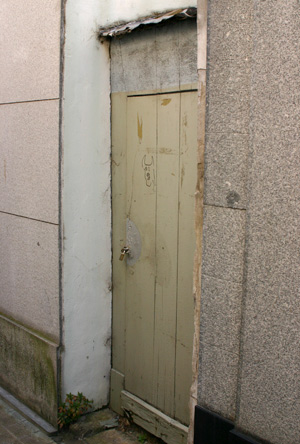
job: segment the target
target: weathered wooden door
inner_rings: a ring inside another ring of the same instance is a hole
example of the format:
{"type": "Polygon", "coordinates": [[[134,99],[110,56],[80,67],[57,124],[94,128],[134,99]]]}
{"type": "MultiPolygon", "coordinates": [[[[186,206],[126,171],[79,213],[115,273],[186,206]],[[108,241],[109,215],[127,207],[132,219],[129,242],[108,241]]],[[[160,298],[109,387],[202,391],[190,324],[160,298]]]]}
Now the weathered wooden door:
{"type": "Polygon", "coordinates": [[[196,149],[197,91],[186,91],[132,96],[119,92],[112,95],[112,128],[113,250],[113,359],[111,403],[117,410],[125,409],[137,423],[168,442],[177,444],[185,442],[189,415],[189,393],[191,382],[192,345],[193,333],[193,302],[192,281],[194,245],[194,193],[196,182],[196,149]],[[123,261],[119,260],[123,246],[130,247],[123,261]]]}

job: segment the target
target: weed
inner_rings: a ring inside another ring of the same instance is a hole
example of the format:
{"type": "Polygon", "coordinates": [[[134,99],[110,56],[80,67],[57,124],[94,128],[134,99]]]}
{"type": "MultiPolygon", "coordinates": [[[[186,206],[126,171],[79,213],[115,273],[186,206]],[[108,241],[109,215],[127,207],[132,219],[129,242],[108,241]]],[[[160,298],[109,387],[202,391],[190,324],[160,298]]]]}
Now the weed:
{"type": "Polygon", "coordinates": [[[58,424],[59,428],[67,427],[78,420],[80,416],[87,412],[92,405],[94,400],[88,400],[82,393],[78,392],[78,394],[74,395],[71,393],[67,394],[65,402],[60,405],[58,409],[58,424]]]}
{"type": "Polygon", "coordinates": [[[138,441],[142,444],[144,444],[147,440],[147,435],[144,433],[138,436],[138,441]]]}

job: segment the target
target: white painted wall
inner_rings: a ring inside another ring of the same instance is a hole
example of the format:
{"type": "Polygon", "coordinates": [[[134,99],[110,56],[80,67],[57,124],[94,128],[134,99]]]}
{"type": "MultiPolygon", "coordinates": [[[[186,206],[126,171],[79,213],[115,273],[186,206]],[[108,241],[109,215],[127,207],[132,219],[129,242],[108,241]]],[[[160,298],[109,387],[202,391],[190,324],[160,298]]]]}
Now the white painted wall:
{"type": "Polygon", "coordinates": [[[96,31],[101,26],[107,26],[118,21],[128,21],[157,12],[189,6],[196,6],[196,0],[188,4],[179,0],[154,0],[150,2],[143,0],[68,0],[66,6],[66,27],[64,85],[63,162],[63,299],[64,343],[65,349],[62,359],[62,387],[64,393],[81,391],[87,396],[94,399],[94,406],[99,407],[108,403],[111,343],[111,293],[110,289],[111,275],[110,143],[110,74],[108,45],[99,43],[96,38],[96,31]]]}
{"type": "Polygon", "coordinates": [[[80,391],[94,400],[94,406],[98,407],[108,403],[109,374],[110,368],[111,303],[110,283],[111,279],[111,250],[110,233],[111,229],[110,190],[110,102],[109,65],[108,46],[100,44],[96,39],[95,32],[99,18],[99,0],[80,0],[66,2],[66,38],[65,45],[63,149],[64,154],[63,191],[63,295],[64,341],[65,350],[62,363],[62,385],[64,393],[80,391]]]}
{"type": "Polygon", "coordinates": [[[197,0],[188,0],[190,1],[182,0],[130,0],[101,0],[100,5],[101,13],[99,23],[102,26],[107,26],[116,22],[125,22],[156,13],[179,8],[190,7],[197,7],[197,0]]]}

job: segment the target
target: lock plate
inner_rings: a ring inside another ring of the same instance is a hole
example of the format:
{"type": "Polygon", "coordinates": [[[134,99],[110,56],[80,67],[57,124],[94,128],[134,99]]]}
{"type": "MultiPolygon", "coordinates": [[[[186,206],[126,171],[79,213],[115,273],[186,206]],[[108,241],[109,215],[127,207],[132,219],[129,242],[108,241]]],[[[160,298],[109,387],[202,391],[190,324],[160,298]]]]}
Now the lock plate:
{"type": "Polygon", "coordinates": [[[132,221],[128,218],[126,224],[126,245],[130,246],[130,250],[128,255],[127,256],[127,264],[130,266],[134,265],[138,260],[140,258],[142,245],[141,244],[141,237],[138,229],[134,222],[132,221]]]}
{"type": "Polygon", "coordinates": [[[121,260],[122,262],[126,254],[129,254],[130,251],[128,246],[127,248],[126,246],[121,249],[121,253],[119,258],[120,262],[121,260]]]}

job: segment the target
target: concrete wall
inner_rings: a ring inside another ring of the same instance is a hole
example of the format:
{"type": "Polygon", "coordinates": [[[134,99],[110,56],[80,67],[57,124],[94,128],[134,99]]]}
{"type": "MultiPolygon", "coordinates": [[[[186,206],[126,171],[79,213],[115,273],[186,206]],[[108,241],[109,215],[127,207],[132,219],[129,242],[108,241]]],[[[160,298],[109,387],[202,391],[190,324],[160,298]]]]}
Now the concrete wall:
{"type": "Polygon", "coordinates": [[[257,2],[221,1],[209,2],[208,17],[208,66],[206,132],[204,216],[201,313],[200,357],[198,399],[200,405],[229,419],[244,433],[274,444],[291,444],[299,441],[300,422],[299,415],[299,368],[298,337],[300,325],[299,296],[299,241],[300,237],[299,210],[300,195],[298,187],[300,163],[299,151],[300,109],[299,43],[300,7],[298,0],[257,2]]]}
{"type": "Polygon", "coordinates": [[[1,29],[1,44],[0,63],[1,67],[0,112],[0,246],[1,253],[0,266],[0,317],[2,361],[0,380],[2,384],[36,410],[44,413],[50,421],[55,422],[56,412],[56,350],[59,340],[59,305],[58,214],[58,183],[60,52],[61,0],[44,0],[40,1],[2,0],[1,5],[0,25],[1,29]],[[51,361],[51,370],[44,384],[36,382],[45,376],[45,370],[51,361]],[[46,415],[44,399],[49,396],[49,410],[46,415]],[[35,365],[34,360],[38,355],[42,361],[40,367],[35,365]]]}

